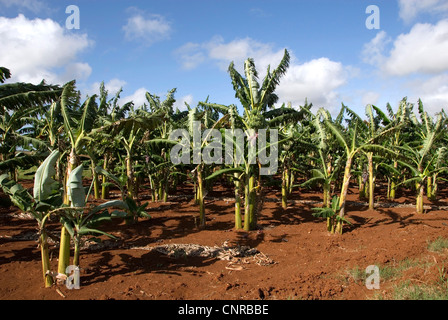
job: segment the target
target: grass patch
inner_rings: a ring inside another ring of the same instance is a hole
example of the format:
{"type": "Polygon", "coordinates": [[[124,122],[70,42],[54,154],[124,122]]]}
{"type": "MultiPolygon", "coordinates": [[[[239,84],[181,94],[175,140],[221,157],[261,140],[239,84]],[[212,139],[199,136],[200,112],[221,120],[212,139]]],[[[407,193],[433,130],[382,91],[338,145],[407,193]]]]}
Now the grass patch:
{"type": "Polygon", "coordinates": [[[392,295],[392,299],[397,300],[448,300],[448,286],[444,283],[438,282],[434,284],[418,284],[412,283],[410,280],[406,280],[395,287],[392,295]]]}
{"type": "MultiPolygon", "coordinates": [[[[395,264],[387,264],[383,265],[379,264],[375,264],[379,267],[380,281],[382,282],[388,280],[394,279],[401,275],[401,273],[411,268],[416,267],[426,267],[428,264],[417,259],[407,258],[395,264]]],[[[355,266],[355,267],[347,271],[349,278],[351,278],[356,282],[365,281],[368,275],[365,271],[366,270],[359,267],[360,266],[355,266]]]]}
{"type": "MultiPolygon", "coordinates": [[[[376,292],[373,297],[373,299],[382,300],[386,299],[397,300],[448,300],[448,272],[444,265],[440,268],[438,268],[439,273],[436,281],[429,283],[423,281],[412,279],[414,280],[409,279],[402,281],[392,287],[392,292],[386,295],[382,293],[376,292]]],[[[402,261],[396,268],[390,266],[384,269],[381,278],[383,280],[389,278],[390,279],[398,277],[402,271],[415,267],[421,268],[427,271],[429,267],[433,266],[436,263],[413,260],[407,260],[402,261]]]]}
{"type": "Polygon", "coordinates": [[[431,242],[432,241],[428,241],[428,250],[432,252],[441,252],[448,248],[448,240],[447,238],[439,237],[437,239],[431,242]]]}

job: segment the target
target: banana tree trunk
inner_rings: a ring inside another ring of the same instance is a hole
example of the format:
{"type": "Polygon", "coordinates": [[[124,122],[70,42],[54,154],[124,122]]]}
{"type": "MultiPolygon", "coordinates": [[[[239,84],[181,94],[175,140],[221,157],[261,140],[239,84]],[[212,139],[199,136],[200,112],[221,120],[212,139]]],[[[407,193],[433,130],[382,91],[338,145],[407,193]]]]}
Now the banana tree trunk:
{"type": "Polygon", "coordinates": [[[256,178],[253,173],[248,176],[248,181],[246,185],[245,192],[246,203],[245,208],[244,230],[248,231],[253,230],[256,224],[256,193],[255,186],[256,178]]]}
{"type": "Polygon", "coordinates": [[[169,185],[169,180],[167,177],[164,182],[163,198],[163,202],[167,202],[168,201],[169,185]]]}
{"type": "MultiPolygon", "coordinates": [[[[346,197],[348,192],[349,185],[351,176],[351,170],[352,160],[353,160],[352,156],[348,156],[346,163],[343,180],[339,205],[340,207],[339,217],[343,218],[345,214],[346,197]]],[[[338,220],[335,232],[342,234],[343,224],[342,220],[338,220]]]]}
{"type": "MultiPolygon", "coordinates": [[[[102,178],[102,190],[101,199],[108,199],[109,197],[109,187],[107,184],[107,177],[103,175],[102,178]]],[[[107,153],[104,155],[104,159],[103,168],[104,170],[108,171],[108,169],[109,157],[107,153]]]]}
{"type": "Polygon", "coordinates": [[[132,163],[132,158],[130,153],[128,153],[126,159],[125,158],[126,164],[127,186],[127,194],[130,198],[134,199],[134,193],[135,195],[134,188],[134,175],[132,163]]]}
{"type": "Polygon", "coordinates": [[[94,191],[94,198],[96,199],[100,199],[99,184],[99,179],[98,174],[95,170],[96,166],[96,164],[94,160],[91,160],[91,167],[93,183],[94,191]]]}
{"type": "Polygon", "coordinates": [[[153,179],[152,175],[150,175],[148,176],[150,185],[151,195],[152,202],[155,202],[156,200],[155,184],[153,179]]]}
{"type": "Polygon", "coordinates": [[[293,170],[289,170],[289,179],[288,192],[288,196],[292,194],[292,191],[295,178],[294,172],[293,170]]]}
{"type": "MultiPolygon", "coordinates": [[[[430,196],[430,200],[432,200],[432,201],[436,200],[438,192],[437,174],[434,174],[432,178],[432,187],[430,196]]],[[[430,179],[429,177],[428,179],[430,179]]]]}
{"type": "Polygon", "coordinates": [[[75,239],[74,244],[74,254],[73,265],[78,266],[79,266],[80,247],[80,243],[79,239],[75,239]]]}
{"type": "Polygon", "coordinates": [[[394,200],[396,196],[396,184],[394,180],[392,180],[390,184],[390,188],[389,197],[390,200],[394,200]]]}
{"type": "MultiPolygon", "coordinates": [[[[397,177],[393,173],[391,180],[390,187],[390,191],[388,195],[388,196],[390,200],[394,200],[396,196],[396,183],[397,177]]],[[[398,167],[398,162],[396,161],[394,161],[394,169],[397,169],[398,167]]]]}
{"type": "MultiPolygon", "coordinates": [[[[63,225],[61,231],[60,245],[59,254],[58,269],[58,273],[62,274],[66,274],[66,269],[70,262],[70,234],[63,225]]],[[[78,157],[74,148],[72,148],[68,160],[67,170],[65,180],[64,204],[70,205],[70,202],[67,191],[68,188],[67,183],[69,177],[72,170],[77,167],[80,163],[79,157],[78,157]]]]}
{"type": "Polygon", "coordinates": [[[365,184],[363,180],[363,178],[364,177],[360,176],[359,175],[358,180],[359,188],[358,186],[359,192],[359,198],[360,200],[364,198],[365,196],[365,184]]]}
{"type": "Polygon", "coordinates": [[[418,183],[417,184],[417,192],[416,207],[416,211],[418,214],[422,214],[424,212],[423,209],[423,203],[424,189],[424,185],[423,181],[418,183]]]}
{"type": "Polygon", "coordinates": [[[331,207],[330,206],[331,200],[331,196],[330,191],[331,193],[330,187],[331,189],[330,182],[326,181],[323,186],[323,206],[327,208],[331,207]]]}
{"type": "Polygon", "coordinates": [[[284,169],[282,175],[282,191],[281,189],[282,195],[282,208],[285,209],[287,208],[288,192],[289,188],[288,184],[288,180],[289,176],[288,169],[284,169]]]}
{"type": "Polygon", "coordinates": [[[198,184],[198,196],[199,208],[200,224],[200,228],[204,228],[206,224],[205,213],[204,198],[203,193],[204,195],[204,185],[202,177],[202,171],[199,167],[198,170],[197,174],[198,184]]]}
{"type": "Polygon", "coordinates": [[[51,287],[53,283],[53,279],[51,275],[49,274],[50,268],[49,252],[48,247],[47,235],[45,230],[41,230],[40,240],[41,254],[42,267],[44,284],[46,288],[51,287]]]}
{"type": "Polygon", "coordinates": [[[373,153],[368,153],[368,163],[369,183],[369,209],[374,209],[374,186],[375,188],[374,181],[373,162],[373,153]]]}
{"type": "Polygon", "coordinates": [[[238,173],[234,173],[235,183],[234,181],[235,187],[235,229],[238,230],[242,228],[241,203],[242,201],[240,194],[240,184],[239,177],[238,173]]]}

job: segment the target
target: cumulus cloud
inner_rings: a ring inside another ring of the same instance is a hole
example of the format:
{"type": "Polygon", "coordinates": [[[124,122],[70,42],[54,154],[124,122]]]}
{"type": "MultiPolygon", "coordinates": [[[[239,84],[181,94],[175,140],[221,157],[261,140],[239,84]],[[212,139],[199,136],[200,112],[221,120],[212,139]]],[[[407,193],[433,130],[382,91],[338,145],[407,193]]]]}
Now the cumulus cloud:
{"type": "Polygon", "coordinates": [[[325,107],[330,110],[340,105],[340,95],[337,90],[348,82],[347,81],[350,76],[350,70],[342,65],[342,63],[333,61],[327,58],[319,58],[300,64],[292,64],[276,91],[282,101],[291,101],[294,106],[303,105],[305,98],[315,106],[320,107],[325,107]]]}
{"type": "MultiPolygon", "coordinates": [[[[108,93],[108,97],[111,98],[115,96],[117,92],[121,89],[126,85],[126,81],[116,78],[114,78],[104,83],[105,89],[108,93]]],[[[99,95],[101,82],[95,82],[86,90],[85,91],[87,95],[91,96],[95,94],[99,95]]]]}
{"type": "Polygon", "coordinates": [[[262,70],[266,68],[268,64],[272,64],[279,63],[283,55],[283,50],[274,50],[273,45],[259,42],[250,38],[236,39],[227,43],[225,42],[223,37],[219,36],[214,36],[210,41],[199,43],[194,43],[190,42],[177,49],[174,53],[183,68],[188,70],[193,69],[206,62],[213,62],[223,70],[227,70],[230,62],[234,62],[236,68],[241,68],[245,60],[249,57],[254,58],[258,68],[262,70]]]}
{"type": "Polygon", "coordinates": [[[399,16],[405,23],[409,23],[413,21],[418,15],[423,13],[438,14],[446,15],[448,12],[448,2],[445,0],[399,0],[399,16]]]}
{"type": "Polygon", "coordinates": [[[79,79],[84,80],[88,78],[92,71],[91,67],[87,63],[78,61],[77,55],[93,44],[86,34],[77,34],[67,33],[65,29],[56,22],[50,19],[38,19],[30,20],[21,14],[14,18],[0,17],[0,33],[2,40],[2,49],[0,52],[0,60],[2,65],[10,69],[12,73],[12,77],[11,81],[15,81],[37,83],[44,79],[49,83],[58,83],[60,84],[73,79],[79,79]]]}
{"type": "Polygon", "coordinates": [[[148,90],[144,87],[138,88],[135,92],[130,95],[124,97],[120,100],[122,105],[128,102],[133,102],[135,107],[139,107],[145,104],[147,105],[149,104],[146,98],[146,92],[148,92],[148,90]]]}
{"type": "Polygon", "coordinates": [[[154,14],[148,14],[136,8],[131,8],[127,11],[131,12],[131,16],[127,19],[127,23],[122,27],[125,34],[125,38],[129,41],[144,41],[143,45],[149,46],[156,42],[164,40],[169,38],[172,30],[171,25],[162,15],[154,14]]]}
{"type": "Polygon", "coordinates": [[[419,79],[408,83],[408,88],[414,93],[409,97],[412,101],[416,101],[420,98],[424,104],[425,108],[430,114],[434,114],[441,111],[443,107],[443,109],[448,110],[448,75],[447,73],[435,76],[426,79],[419,79]]]}
{"type": "Polygon", "coordinates": [[[182,68],[186,70],[190,70],[195,68],[201,64],[206,60],[206,53],[204,49],[203,45],[195,43],[189,42],[177,49],[174,53],[177,59],[181,64],[182,68]]]}
{"type": "Polygon", "coordinates": [[[441,20],[436,25],[428,24],[417,24],[406,34],[401,34],[394,42],[393,48],[383,65],[384,71],[391,75],[401,76],[417,72],[433,74],[448,70],[448,20],[441,20]]]}
{"type": "MultiPolygon", "coordinates": [[[[279,96],[279,103],[290,102],[295,106],[302,105],[306,98],[316,106],[324,106],[329,108],[340,104],[338,89],[345,84],[353,74],[350,68],[324,57],[303,62],[298,62],[291,51],[291,60],[290,67],[280,82],[276,92],[279,96]]],[[[176,50],[175,54],[184,69],[193,69],[206,62],[215,64],[223,71],[227,70],[229,63],[233,61],[237,70],[242,73],[245,60],[249,57],[254,59],[260,77],[264,76],[269,64],[273,69],[279,64],[284,54],[284,49],[276,49],[272,44],[259,42],[250,38],[236,39],[226,43],[221,36],[215,36],[209,41],[202,43],[188,43],[176,50]]]]}
{"type": "Polygon", "coordinates": [[[385,60],[384,53],[387,44],[391,42],[390,38],[385,31],[380,31],[371,41],[364,45],[362,52],[362,58],[363,62],[373,65],[379,65],[385,60]]]}
{"type": "Polygon", "coordinates": [[[179,99],[176,99],[176,103],[175,101],[173,108],[175,112],[176,109],[179,109],[179,111],[186,111],[187,109],[186,103],[191,107],[193,108],[194,106],[192,105],[194,100],[193,97],[193,95],[189,94],[179,99]]]}

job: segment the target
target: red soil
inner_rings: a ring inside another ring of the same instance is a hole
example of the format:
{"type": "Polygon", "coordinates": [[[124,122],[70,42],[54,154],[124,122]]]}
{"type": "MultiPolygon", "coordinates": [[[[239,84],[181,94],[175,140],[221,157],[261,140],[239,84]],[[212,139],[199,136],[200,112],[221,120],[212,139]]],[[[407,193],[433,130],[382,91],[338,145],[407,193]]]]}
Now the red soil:
{"type": "MultiPolygon", "coordinates": [[[[363,300],[377,297],[390,298],[395,285],[406,279],[419,283],[431,283],[437,280],[440,270],[448,268],[447,252],[434,253],[427,250],[428,242],[440,237],[448,237],[448,216],[443,201],[435,204],[424,202],[429,207],[426,214],[416,215],[413,207],[402,204],[414,204],[414,196],[404,196],[395,201],[403,206],[386,207],[384,200],[380,199],[379,206],[372,210],[361,204],[354,188],[348,199],[347,218],[353,225],[344,225],[344,235],[331,235],[326,230],[326,221],[313,217],[311,208],[319,205],[321,194],[303,190],[294,192],[290,205],[286,210],[281,208],[279,192],[274,190],[268,192],[258,223],[259,230],[248,232],[234,230],[232,191],[227,190],[215,191],[206,198],[207,227],[202,230],[196,227],[198,209],[191,199],[171,196],[168,203],[151,203],[147,207],[152,219],[141,219],[137,224],[127,225],[120,220],[103,225],[102,229],[120,238],[116,241],[101,237],[108,246],[98,249],[82,249],[80,262],[81,272],[81,289],[70,291],[64,284],[44,289],[41,272],[40,252],[36,240],[36,222],[18,217],[15,207],[0,208],[0,300],[117,299],[162,299],[166,300],[183,299],[207,300],[218,299],[240,300],[257,299],[348,299],[363,300]],[[225,243],[229,246],[247,246],[255,248],[274,263],[260,265],[250,258],[231,261],[208,257],[186,256],[171,257],[147,248],[167,244],[195,244],[207,246],[221,246],[225,243]],[[357,268],[363,272],[368,265],[395,266],[405,259],[414,259],[427,262],[426,267],[418,266],[411,267],[391,279],[381,279],[380,290],[367,290],[364,280],[354,277],[352,271],[357,268]]],[[[57,271],[58,246],[50,245],[52,270],[57,271]]],[[[60,225],[55,221],[49,227],[57,233],[60,225]]],[[[188,188],[178,194],[192,194],[188,188]]],[[[446,199],[446,190],[441,199],[446,199]]]]}

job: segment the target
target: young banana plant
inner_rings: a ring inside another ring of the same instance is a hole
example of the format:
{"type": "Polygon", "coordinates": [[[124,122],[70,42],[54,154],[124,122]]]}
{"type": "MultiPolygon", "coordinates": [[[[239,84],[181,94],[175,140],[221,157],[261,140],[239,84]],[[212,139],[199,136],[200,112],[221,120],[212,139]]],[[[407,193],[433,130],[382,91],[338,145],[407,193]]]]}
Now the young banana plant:
{"type": "Polygon", "coordinates": [[[74,241],[74,255],[73,264],[79,267],[80,244],[81,246],[82,236],[89,234],[102,235],[106,235],[112,238],[116,238],[114,236],[95,228],[99,223],[110,220],[115,217],[124,217],[127,213],[123,211],[114,211],[111,215],[107,209],[112,208],[116,208],[128,210],[128,206],[124,201],[118,200],[112,200],[91,208],[86,207],[86,196],[82,182],[82,175],[83,167],[80,165],[72,171],[68,181],[68,194],[71,205],[70,207],[61,207],[58,211],[62,223],[74,241]]]}
{"type": "MultiPolygon", "coordinates": [[[[119,217],[123,218],[127,221],[136,223],[138,220],[138,218],[148,218],[152,217],[145,211],[145,209],[149,203],[145,203],[139,206],[135,200],[131,197],[126,194],[126,182],[105,170],[100,166],[94,168],[97,173],[106,177],[111,181],[119,188],[121,193],[122,199],[121,201],[115,201],[115,205],[118,205],[122,208],[126,210],[126,214],[120,213],[119,217]]],[[[107,202],[112,204],[110,205],[114,205],[113,201],[107,202]]]]}
{"type": "Polygon", "coordinates": [[[52,177],[56,174],[55,165],[59,157],[59,153],[56,149],[43,162],[39,167],[36,172],[34,180],[33,196],[17,182],[9,179],[8,174],[4,174],[0,176],[0,184],[4,191],[10,198],[14,205],[24,212],[30,213],[38,223],[39,237],[39,243],[41,251],[42,268],[44,283],[45,287],[50,287],[53,283],[53,279],[50,270],[50,264],[47,237],[46,224],[51,214],[53,209],[62,203],[62,198],[59,192],[59,187],[56,181],[52,177]]]}
{"type": "MultiPolygon", "coordinates": [[[[351,114],[351,126],[346,130],[337,125],[330,120],[325,120],[325,125],[327,129],[336,139],[344,150],[346,160],[344,173],[339,200],[340,201],[339,205],[340,209],[339,213],[340,219],[337,221],[336,232],[342,234],[343,220],[345,214],[346,200],[352,173],[352,165],[356,156],[363,152],[369,152],[387,154],[393,156],[397,155],[394,151],[382,145],[375,143],[381,136],[390,133],[386,130],[374,138],[362,139],[359,131],[362,126],[361,118],[352,111],[343,105],[341,109],[346,110],[351,114]]],[[[389,129],[394,131],[394,128],[389,129]]]]}
{"type": "Polygon", "coordinates": [[[336,228],[339,223],[343,222],[351,224],[346,218],[339,215],[340,207],[340,201],[338,196],[334,196],[331,201],[331,205],[327,207],[317,208],[313,208],[314,213],[313,214],[314,217],[324,218],[327,219],[327,230],[332,233],[338,232],[336,228]]]}

